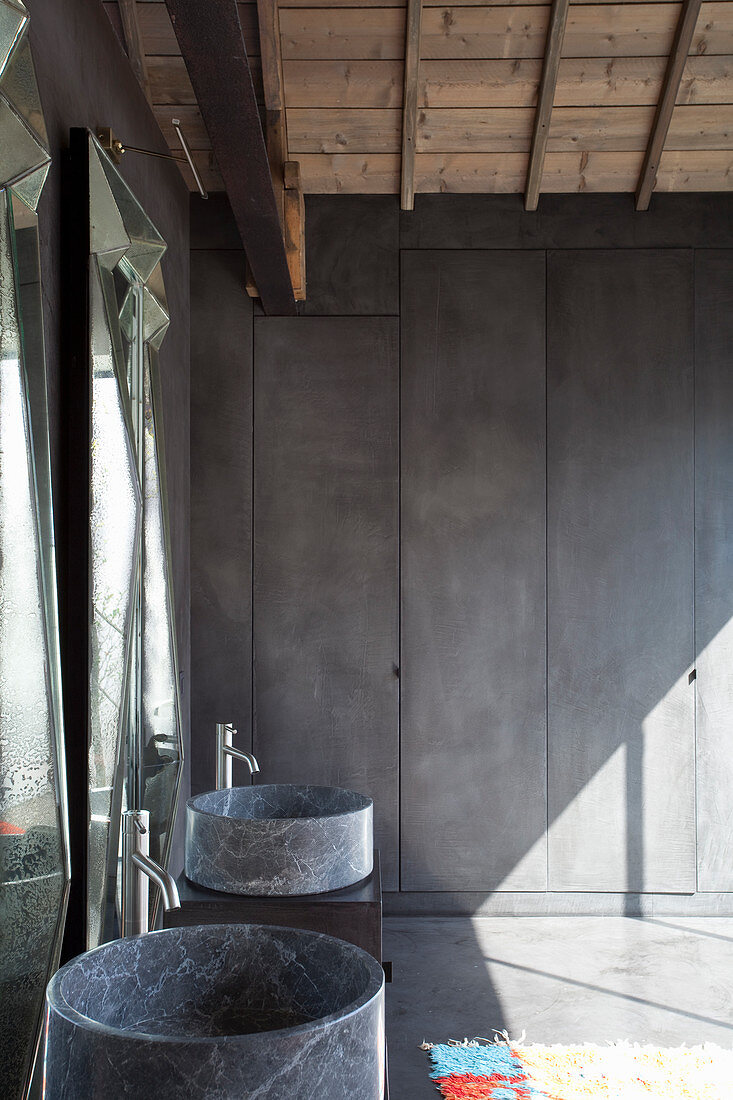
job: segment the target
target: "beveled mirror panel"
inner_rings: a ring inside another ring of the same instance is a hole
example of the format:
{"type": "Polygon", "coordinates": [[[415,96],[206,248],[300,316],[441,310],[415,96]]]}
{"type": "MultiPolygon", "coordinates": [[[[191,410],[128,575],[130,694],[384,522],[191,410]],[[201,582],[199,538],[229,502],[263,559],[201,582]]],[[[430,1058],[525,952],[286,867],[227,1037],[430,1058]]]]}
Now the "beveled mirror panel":
{"type": "MultiPolygon", "coordinates": [[[[93,947],[118,935],[117,912],[119,825],[122,808],[150,810],[150,855],[164,866],[167,861],[182,764],[182,746],[163,454],[159,412],[157,352],[168,328],[169,316],[160,264],[166,245],[97,140],[89,134],[89,179],[91,264],[89,294],[91,374],[91,615],[89,814],[87,865],[87,947],[93,947]]],[[[151,891],[152,922],[158,891],[151,891]]]]}
{"type": "Polygon", "coordinates": [[[69,879],[53,518],[49,458],[48,421],[36,205],[51,162],[27,34],[28,15],[21,3],[0,0],[0,1074],[4,1097],[23,1097],[28,1089],[41,1022],[45,986],[58,961],[69,879]]]}

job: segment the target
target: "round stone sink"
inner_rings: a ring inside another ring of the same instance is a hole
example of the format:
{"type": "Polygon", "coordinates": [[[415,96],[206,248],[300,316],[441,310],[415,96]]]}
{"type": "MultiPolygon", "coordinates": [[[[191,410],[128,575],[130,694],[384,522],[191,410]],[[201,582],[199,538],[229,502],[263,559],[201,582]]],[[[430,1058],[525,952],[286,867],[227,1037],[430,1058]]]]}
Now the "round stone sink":
{"type": "Polygon", "coordinates": [[[56,974],[47,988],[46,1100],[98,1100],[109,1097],[154,1097],[158,1100],[229,1100],[314,1100],[382,1100],[384,1084],[384,1038],[383,971],[377,961],[358,947],[319,933],[265,926],[217,925],[169,929],[110,943],[73,959],[56,974]]]}
{"type": "Polygon", "coordinates": [[[185,869],[188,879],[201,886],[233,894],[266,896],[315,894],[349,886],[371,874],[373,863],[373,804],[370,798],[342,788],[278,784],[226,789],[205,793],[187,800],[185,869]]]}

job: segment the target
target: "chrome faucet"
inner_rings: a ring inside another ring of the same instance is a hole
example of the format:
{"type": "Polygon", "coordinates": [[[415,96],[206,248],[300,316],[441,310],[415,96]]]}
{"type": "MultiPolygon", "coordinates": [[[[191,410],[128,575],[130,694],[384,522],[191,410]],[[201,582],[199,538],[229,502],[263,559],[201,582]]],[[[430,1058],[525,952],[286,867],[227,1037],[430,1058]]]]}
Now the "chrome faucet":
{"type": "Polygon", "coordinates": [[[260,771],[258,763],[254,755],[234,748],[232,744],[232,738],[237,732],[231,723],[221,723],[216,725],[216,789],[232,788],[232,757],[247,763],[251,776],[260,771]]]}
{"type": "Polygon", "coordinates": [[[179,909],[181,905],[177,886],[175,881],[168,871],[158,865],[149,855],[149,812],[145,810],[122,813],[122,882],[120,924],[123,937],[149,932],[149,880],[160,888],[163,905],[166,911],[179,909]]]}

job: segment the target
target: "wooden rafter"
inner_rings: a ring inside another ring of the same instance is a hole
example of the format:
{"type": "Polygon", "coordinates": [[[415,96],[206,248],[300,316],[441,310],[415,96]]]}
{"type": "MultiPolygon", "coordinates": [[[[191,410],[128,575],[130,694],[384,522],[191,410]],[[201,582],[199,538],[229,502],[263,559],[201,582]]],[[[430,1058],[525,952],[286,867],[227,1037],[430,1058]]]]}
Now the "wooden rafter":
{"type": "Polygon", "coordinates": [[[636,210],[647,211],[655,184],[661,158],[679,91],[681,81],[701,7],[701,0],[683,0],[672,49],[670,54],[659,100],[636,191],[636,210]]]}
{"type": "Polygon", "coordinates": [[[295,300],[305,299],[304,204],[298,164],[288,160],[287,118],[284,99],[278,0],[258,0],[257,6],[264,94],[267,150],[281,223],[295,300]]]}
{"type": "MultiPolygon", "coordinates": [[[[241,1],[239,13],[272,165],[298,161],[304,193],[401,193],[407,0],[279,0],[241,1]],[[266,110],[260,46],[260,22],[266,67],[276,74],[281,99],[273,103],[269,78],[266,110]],[[270,5],[271,21],[262,20],[264,3],[270,5]]],[[[468,0],[446,8],[435,0],[422,0],[413,194],[450,191],[524,193],[550,22],[551,0],[468,0]]],[[[683,1],[655,3],[570,0],[539,189],[540,194],[585,191],[635,193],[660,98],[683,1]]],[[[658,191],[724,191],[733,189],[733,154],[730,137],[730,105],[733,100],[733,1],[705,0],[693,34],[654,187],[658,191]]],[[[178,148],[169,117],[181,118],[203,179],[212,192],[225,187],[164,4],[138,1],[136,7],[147,55],[147,68],[156,116],[175,152],[178,148]]],[[[118,0],[103,1],[124,44],[118,0]]],[[[535,164],[546,132],[539,129],[534,157],[535,164]]],[[[209,0],[201,5],[214,12],[220,0],[209,0]]]]}
{"type": "Polygon", "coordinates": [[[537,210],[556,88],[570,0],[553,0],[535,115],[525,190],[525,208],[529,211],[537,210]]]}
{"type": "Polygon", "coordinates": [[[299,162],[286,161],[283,166],[283,229],[286,251],[296,300],[304,300],[306,296],[305,265],[305,207],[299,162]]]}
{"type": "Polygon", "coordinates": [[[417,130],[417,111],[419,80],[421,29],[423,0],[408,0],[406,24],[403,104],[402,119],[401,201],[402,210],[414,210],[414,185],[417,130]]]}
{"type": "Polygon", "coordinates": [[[283,90],[282,64],[281,60],[278,0],[258,0],[257,7],[265,105],[268,153],[275,181],[282,183],[283,165],[287,159],[287,131],[283,90]]]}
{"type": "Polygon", "coordinates": [[[142,36],[138,16],[138,12],[136,0],[119,0],[119,9],[128,57],[131,66],[149,102],[151,101],[150,88],[142,36]]]}
{"type": "Polygon", "coordinates": [[[280,220],[256,98],[240,23],[236,0],[219,0],[213,5],[198,0],[165,0],[188,73],[229,198],[234,216],[260,296],[264,312],[292,316],[296,309],[280,220]]]}

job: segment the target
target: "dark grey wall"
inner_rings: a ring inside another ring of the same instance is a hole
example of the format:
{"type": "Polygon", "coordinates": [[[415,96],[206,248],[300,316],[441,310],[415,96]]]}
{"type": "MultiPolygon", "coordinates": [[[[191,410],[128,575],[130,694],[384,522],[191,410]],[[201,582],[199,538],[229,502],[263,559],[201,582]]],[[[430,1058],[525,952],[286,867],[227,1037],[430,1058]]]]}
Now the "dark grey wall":
{"type": "Polygon", "coordinates": [[[694,662],[693,631],[693,427],[693,255],[690,249],[633,249],[625,250],[552,251],[548,256],[547,401],[548,445],[548,699],[549,886],[552,890],[695,892],[695,826],[694,685],[687,681],[694,662]]]}
{"type": "Polygon", "coordinates": [[[545,255],[540,250],[407,251],[402,258],[402,736],[402,889],[407,890],[546,890],[547,860],[543,844],[536,846],[529,860],[522,858],[546,829],[545,472],[545,255]],[[521,777],[523,797],[519,797],[510,776],[521,777]]]}
{"type": "MultiPolygon", "coordinates": [[[[50,406],[52,473],[58,512],[64,432],[60,421],[62,280],[61,231],[64,218],[61,196],[62,156],[68,147],[70,127],[109,127],[130,145],[166,152],[167,147],[101,3],[93,0],[28,0],[31,42],[41,98],[54,161],[39,205],[44,318],[50,406]]],[[[127,154],[121,166],[121,172],[169,245],[162,265],[172,322],[160,355],[171,531],[179,658],[183,679],[184,737],[189,744],[188,706],[190,679],[189,516],[189,195],[176,166],[159,159],[127,154]]],[[[182,837],[179,830],[173,861],[182,864],[182,837]]]]}
{"type": "Polygon", "coordinates": [[[398,326],[396,318],[346,317],[269,318],[255,318],[254,519],[254,749],[267,776],[290,782],[308,780],[355,788],[374,798],[375,842],[381,848],[383,881],[397,887],[399,856],[399,686],[395,671],[399,662],[398,593],[398,326]]]}
{"type": "Polygon", "coordinates": [[[697,762],[699,790],[714,793],[698,803],[699,890],[722,891],[733,889],[731,870],[731,836],[733,832],[733,753],[731,743],[731,716],[733,709],[733,620],[730,609],[733,568],[733,433],[730,426],[733,403],[733,270],[730,250],[699,250],[695,255],[696,322],[696,376],[695,380],[696,428],[695,509],[696,531],[695,620],[697,663],[697,762]]]}
{"type": "MultiPolygon", "coordinates": [[[[214,725],[218,722],[232,722],[240,732],[240,747],[250,750],[252,738],[251,586],[252,470],[252,303],[244,289],[245,267],[242,251],[200,249],[191,252],[191,618],[192,624],[191,779],[194,792],[213,788],[215,769],[214,725]]],[[[241,763],[233,762],[235,782],[243,779],[241,763]]]]}
{"type": "Polygon", "coordinates": [[[195,790],[213,783],[211,736],[218,700],[235,709],[245,743],[253,737],[266,779],[339,781],[375,792],[392,910],[432,912],[733,912],[733,872],[723,856],[733,841],[732,781],[726,730],[733,605],[730,325],[733,288],[733,196],[656,196],[650,213],[635,215],[630,196],[544,196],[538,214],[526,214],[515,196],[425,196],[409,216],[390,197],[310,197],[307,202],[308,300],[298,321],[265,320],[245,301],[241,255],[225,201],[193,202],[193,265],[215,290],[193,294],[194,388],[219,377],[223,401],[243,417],[217,417],[211,405],[192,408],[194,511],[192,519],[193,644],[203,666],[194,669],[193,700],[209,724],[194,732],[195,790]],[[238,530],[241,542],[220,547],[203,519],[220,516],[238,530]],[[383,339],[400,329],[399,394],[383,339]],[[398,629],[399,701],[388,671],[398,629]],[[241,436],[252,407],[254,435],[241,436]],[[255,695],[249,694],[253,634],[255,695]],[[397,625],[390,593],[399,590],[397,625]],[[396,484],[399,526],[392,524],[396,484]]]}

